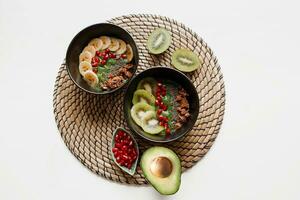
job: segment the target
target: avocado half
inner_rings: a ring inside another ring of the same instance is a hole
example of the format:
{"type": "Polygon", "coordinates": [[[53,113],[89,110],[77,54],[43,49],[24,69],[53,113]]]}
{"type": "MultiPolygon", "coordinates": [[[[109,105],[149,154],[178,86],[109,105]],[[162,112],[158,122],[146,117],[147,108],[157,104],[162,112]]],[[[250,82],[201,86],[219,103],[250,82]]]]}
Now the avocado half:
{"type": "Polygon", "coordinates": [[[180,160],[176,154],[170,149],[163,147],[151,147],[144,152],[141,158],[140,165],[143,172],[146,178],[159,193],[165,195],[170,195],[176,193],[179,189],[181,181],[181,164],[180,160]]]}

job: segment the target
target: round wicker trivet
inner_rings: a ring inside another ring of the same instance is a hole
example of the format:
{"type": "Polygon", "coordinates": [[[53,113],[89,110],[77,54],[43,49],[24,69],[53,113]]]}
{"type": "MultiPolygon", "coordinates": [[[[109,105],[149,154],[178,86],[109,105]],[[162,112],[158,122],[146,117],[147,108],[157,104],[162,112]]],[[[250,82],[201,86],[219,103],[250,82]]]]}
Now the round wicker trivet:
{"type": "MultiPolygon", "coordinates": [[[[129,32],[135,40],[139,50],[140,60],[138,68],[138,73],[151,66],[171,66],[170,61],[171,55],[174,50],[178,48],[188,48],[200,56],[204,62],[203,66],[195,72],[187,74],[193,82],[198,92],[200,100],[200,107],[198,119],[192,131],[183,138],[175,142],[164,145],[174,150],[180,157],[183,171],[191,167],[205,155],[212,145],[219,131],[223,119],[225,102],[225,95],[223,79],[217,60],[210,49],[205,42],[190,29],[186,27],[182,24],[168,18],[154,15],[129,15],[112,19],[108,22],[121,26],[129,32]],[[168,50],[161,55],[157,56],[150,55],[146,48],[147,36],[157,27],[163,27],[172,33],[172,43],[168,50]]],[[[78,159],[93,172],[114,181],[131,184],[145,184],[147,183],[139,167],[135,175],[131,177],[123,172],[113,163],[110,153],[110,147],[113,131],[116,127],[121,126],[128,129],[124,119],[122,107],[123,103],[124,89],[110,95],[104,96],[99,96],[87,93],[81,90],[71,81],[63,64],[60,68],[55,84],[54,97],[54,112],[57,125],[63,139],[67,146],[74,155],[78,159]]],[[[152,144],[137,137],[141,153],[152,144]]]]}

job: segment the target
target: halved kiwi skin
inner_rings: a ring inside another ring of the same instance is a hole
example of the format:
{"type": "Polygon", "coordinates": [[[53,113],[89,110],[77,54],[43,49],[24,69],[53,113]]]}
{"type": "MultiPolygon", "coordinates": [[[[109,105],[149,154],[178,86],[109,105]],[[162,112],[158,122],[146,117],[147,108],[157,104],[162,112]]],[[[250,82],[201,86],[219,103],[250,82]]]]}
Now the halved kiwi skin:
{"type": "Polygon", "coordinates": [[[131,115],[132,119],[136,122],[134,123],[138,124],[140,127],[142,123],[137,113],[142,110],[142,111],[146,112],[147,111],[154,111],[155,109],[154,107],[144,102],[140,102],[136,104],[131,108],[131,115]]]}
{"type": "Polygon", "coordinates": [[[135,91],[133,96],[132,103],[135,104],[139,102],[140,102],[141,97],[145,99],[146,99],[147,103],[150,105],[154,105],[155,101],[155,97],[150,93],[147,91],[143,89],[139,89],[135,91]]]}
{"type": "Polygon", "coordinates": [[[193,52],[187,49],[177,49],[172,55],[172,64],[173,66],[181,71],[186,72],[190,72],[195,70],[199,67],[201,66],[202,62],[198,56],[193,52]]]}
{"type": "Polygon", "coordinates": [[[151,54],[158,54],[162,53],[167,50],[171,43],[172,37],[171,39],[171,34],[166,30],[162,28],[158,28],[154,30],[150,35],[147,42],[147,48],[151,54]],[[157,45],[156,42],[159,42],[157,45]],[[157,41],[160,40],[162,41],[157,41]]]}

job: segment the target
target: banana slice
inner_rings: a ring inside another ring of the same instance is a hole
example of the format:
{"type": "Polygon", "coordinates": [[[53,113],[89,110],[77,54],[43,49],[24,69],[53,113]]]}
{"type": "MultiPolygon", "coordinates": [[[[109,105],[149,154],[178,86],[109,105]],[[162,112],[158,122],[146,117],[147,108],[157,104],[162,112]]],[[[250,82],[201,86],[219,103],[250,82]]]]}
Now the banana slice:
{"type": "Polygon", "coordinates": [[[128,43],[126,46],[126,55],[128,64],[132,59],[133,57],[133,51],[130,45],[128,43]]]}
{"type": "Polygon", "coordinates": [[[82,61],[81,63],[80,61],[79,67],[79,71],[82,76],[83,76],[86,71],[92,70],[92,66],[91,63],[90,63],[86,61],[82,61]]]}
{"type": "Polygon", "coordinates": [[[99,38],[95,38],[91,40],[88,45],[90,46],[94,46],[94,47],[96,50],[97,51],[101,49],[103,45],[102,39],[101,41],[99,38]]]}
{"type": "Polygon", "coordinates": [[[114,51],[118,50],[120,45],[118,40],[120,40],[112,37],[111,38],[111,43],[109,47],[108,47],[110,51],[114,51]]]}
{"type": "Polygon", "coordinates": [[[93,57],[91,53],[88,51],[83,51],[79,56],[79,62],[86,61],[90,63],[91,63],[92,57],[93,57]]]}
{"type": "Polygon", "coordinates": [[[123,40],[119,39],[118,38],[119,45],[119,49],[116,50],[118,51],[114,52],[119,55],[124,53],[126,50],[126,44],[123,40]]]}
{"type": "Polygon", "coordinates": [[[89,70],[87,71],[83,74],[84,81],[85,80],[90,86],[95,87],[99,82],[98,76],[93,72],[94,71],[89,70]]]}
{"type": "Polygon", "coordinates": [[[94,57],[96,52],[96,50],[94,46],[89,45],[87,46],[83,49],[83,51],[87,51],[91,53],[92,55],[92,57],[94,57]]]}
{"type": "Polygon", "coordinates": [[[111,41],[110,37],[106,36],[102,36],[98,38],[102,41],[103,44],[101,48],[101,50],[106,49],[110,46],[111,42],[111,41]]]}

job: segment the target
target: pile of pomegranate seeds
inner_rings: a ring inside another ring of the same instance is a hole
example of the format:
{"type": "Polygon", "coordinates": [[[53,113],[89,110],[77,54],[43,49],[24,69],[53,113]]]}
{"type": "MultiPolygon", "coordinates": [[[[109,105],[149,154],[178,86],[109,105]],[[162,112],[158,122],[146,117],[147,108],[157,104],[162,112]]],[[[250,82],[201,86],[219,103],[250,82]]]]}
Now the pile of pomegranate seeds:
{"type": "Polygon", "coordinates": [[[119,130],[115,136],[114,140],[115,142],[115,144],[113,148],[112,149],[115,159],[119,165],[123,166],[129,169],[131,169],[132,166],[135,161],[136,161],[137,157],[137,152],[132,139],[130,135],[121,130],[119,130]]]}

